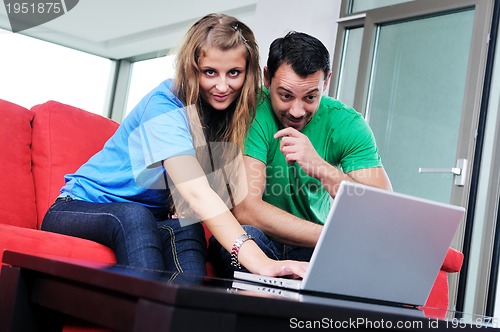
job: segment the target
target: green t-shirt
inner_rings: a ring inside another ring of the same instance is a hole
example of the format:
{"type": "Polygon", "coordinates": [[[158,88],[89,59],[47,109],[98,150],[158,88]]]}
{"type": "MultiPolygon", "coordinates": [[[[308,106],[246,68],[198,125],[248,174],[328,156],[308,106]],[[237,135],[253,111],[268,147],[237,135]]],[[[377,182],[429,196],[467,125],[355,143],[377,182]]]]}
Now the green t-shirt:
{"type": "MultiPolygon", "coordinates": [[[[279,140],[272,136],[283,127],[274,115],[268,90],[264,88],[263,99],[258,105],[255,119],[249,131],[245,144],[244,154],[262,161],[266,166],[266,187],[263,196],[263,200],[296,216],[316,223],[323,224],[330,209],[330,196],[318,180],[307,175],[297,163],[291,165],[287,163],[279,148],[279,140]]],[[[327,96],[323,96],[318,110],[311,120],[302,131],[309,139],[319,155],[330,164],[337,167],[346,173],[361,169],[378,167],[382,165],[374,137],[370,128],[361,114],[337,100],[327,96]]]]}

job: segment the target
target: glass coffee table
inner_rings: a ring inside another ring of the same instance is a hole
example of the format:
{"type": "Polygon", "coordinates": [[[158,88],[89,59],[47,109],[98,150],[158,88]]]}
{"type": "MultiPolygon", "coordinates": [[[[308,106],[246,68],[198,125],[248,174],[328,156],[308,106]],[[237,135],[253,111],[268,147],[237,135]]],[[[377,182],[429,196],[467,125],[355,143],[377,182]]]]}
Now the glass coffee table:
{"type": "Polygon", "coordinates": [[[417,331],[437,331],[459,329],[467,331],[480,330],[498,330],[498,322],[492,318],[447,312],[446,319],[437,319],[444,314],[437,309],[381,303],[369,300],[301,293],[230,279],[211,278],[180,273],[139,269],[54,257],[43,257],[6,251],[3,260],[4,265],[0,274],[0,331],[60,331],[66,318],[71,317],[107,329],[118,331],[286,331],[301,329],[319,329],[350,328],[417,331]]]}

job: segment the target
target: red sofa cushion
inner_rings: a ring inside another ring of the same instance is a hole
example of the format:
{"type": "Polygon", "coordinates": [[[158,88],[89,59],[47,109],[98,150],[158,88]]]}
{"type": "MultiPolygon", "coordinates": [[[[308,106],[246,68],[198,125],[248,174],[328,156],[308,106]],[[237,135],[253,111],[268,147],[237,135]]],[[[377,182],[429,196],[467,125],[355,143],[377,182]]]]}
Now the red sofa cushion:
{"type": "Polygon", "coordinates": [[[440,270],[435,281],[427,300],[425,305],[421,308],[427,318],[439,318],[444,319],[446,316],[449,304],[448,277],[447,273],[443,270],[440,270]]]}
{"type": "Polygon", "coordinates": [[[37,227],[38,229],[47,210],[59,194],[59,190],[64,184],[64,175],[74,172],[102,147],[107,140],[118,128],[118,124],[110,119],[83,110],[72,106],[53,101],[48,102],[33,107],[34,116],[32,128],[32,163],[33,175],[36,191],[36,201],[38,222],[37,227]]]}
{"type": "Polygon", "coordinates": [[[36,228],[36,217],[35,192],[31,168],[31,122],[33,118],[33,112],[22,107],[4,100],[0,100],[0,144],[2,151],[0,155],[0,222],[4,224],[17,225],[23,227],[32,228],[36,228]]]}
{"type": "Polygon", "coordinates": [[[55,256],[85,260],[104,263],[116,263],[115,253],[109,248],[95,242],[75,237],[67,236],[55,233],[15,226],[0,224],[0,242],[1,246],[0,255],[0,261],[2,261],[4,250],[16,251],[28,254],[47,256],[55,256]]]}

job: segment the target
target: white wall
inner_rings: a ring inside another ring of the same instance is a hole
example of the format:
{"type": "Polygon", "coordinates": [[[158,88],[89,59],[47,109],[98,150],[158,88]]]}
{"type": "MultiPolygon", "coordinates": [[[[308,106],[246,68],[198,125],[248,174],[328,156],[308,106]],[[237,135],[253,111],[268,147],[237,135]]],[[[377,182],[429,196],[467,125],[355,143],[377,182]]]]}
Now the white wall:
{"type": "Polygon", "coordinates": [[[257,39],[260,51],[261,64],[262,68],[266,64],[269,47],[272,41],[277,38],[285,35],[288,31],[293,30],[310,34],[322,41],[330,52],[332,59],[337,29],[337,20],[339,13],[341,0],[315,0],[311,1],[297,0],[257,0],[256,16],[255,21],[259,23],[252,27],[257,39]]]}

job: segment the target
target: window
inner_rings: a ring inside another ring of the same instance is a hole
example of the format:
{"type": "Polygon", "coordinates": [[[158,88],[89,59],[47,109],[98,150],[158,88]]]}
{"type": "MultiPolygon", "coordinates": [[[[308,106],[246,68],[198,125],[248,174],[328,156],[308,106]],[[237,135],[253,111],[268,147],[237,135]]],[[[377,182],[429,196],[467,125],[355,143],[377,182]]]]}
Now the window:
{"type": "Polygon", "coordinates": [[[132,66],[132,71],[128,96],[125,117],[145,95],[167,78],[172,78],[174,75],[174,68],[173,63],[175,55],[166,56],[142,61],[134,62],[132,66]]]}
{"type": "Polygon", "coordinates": [[[351,13],[360,12],[372,9],[379,8],[400,3],[408,2],[414,0],[365,0],[361,1],[357,0],[351,0],[350,3],[350,7],[347,12],[351,13]]]}
{"type": "Polygon", "coordinates": [[[353,28],[351,29],[346,29],[343,52],[340,67],[338,82],[335,97],[348,105],[354,105],[355,91],[356,79],[358,74],[360,57],[360,52],[363,34],[363,28],[353,28]]]}
{"type": "Polygon", "coordinates": [[[0,29],[0,43],[2,47],[0,54],[0,98],[17,104],[27,108],[52,100],[68,104],[101,115],[107,115],[110,83],[114,69],[114,64],[111,60],[78,51],[0,29]]]}

